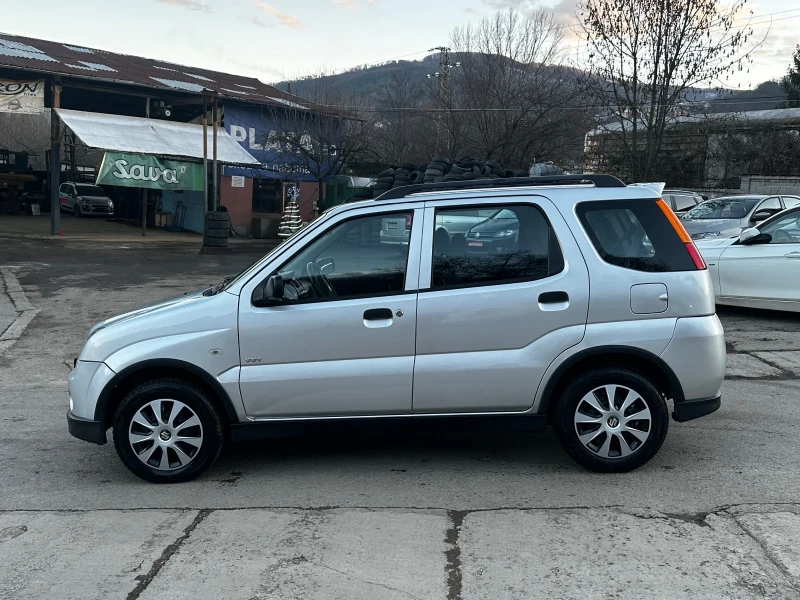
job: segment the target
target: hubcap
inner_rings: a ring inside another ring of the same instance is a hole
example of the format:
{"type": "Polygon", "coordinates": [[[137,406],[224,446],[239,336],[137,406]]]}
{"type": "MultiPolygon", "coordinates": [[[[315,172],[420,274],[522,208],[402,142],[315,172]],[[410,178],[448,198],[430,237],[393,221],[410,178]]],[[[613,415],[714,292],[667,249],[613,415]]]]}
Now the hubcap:
{"type": "Polygon", "coordinates": [[[184,467],[196,457],[202,445],[203,439],[203,432],[200,420],[194,411],[184,403],[176,400],[162,399],[149,402],[140,408],[132,418],[129,428],[129,441],[134,453],[143,463],[156,470],[169,471],[184,467]]]}
{"type": "Polygon", "coordinates": [[[575,430],[579,440],[589,451],[603,458],[611,459],[624,458],[639,450],[649,437],[652,424],[651,413],[643,398],[635,391],[625,386],[612,384],[599,387],[586,394],[579,402],[574,417],[575,430]]]}

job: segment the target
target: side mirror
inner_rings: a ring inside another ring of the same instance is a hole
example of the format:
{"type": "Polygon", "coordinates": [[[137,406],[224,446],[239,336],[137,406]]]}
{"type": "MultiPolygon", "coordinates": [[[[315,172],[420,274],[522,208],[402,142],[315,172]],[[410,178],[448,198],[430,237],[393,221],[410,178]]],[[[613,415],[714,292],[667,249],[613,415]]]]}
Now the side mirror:
{"type": "Polygon", "coordinates": [[[769,234],[763,234],[755,227],[744,229],[739,235],[739,243],[743,245],[749,245],[765,243],[769,243],[773,237],[769,234]]]}
{"type": "Polygon", "coordinates": [[[322,274],[325,275],[335,272],[335,259],[328,257],[324,257],[317,260],[316,263],[322,274]]]}
{"type": "Polygon", "coordinates": [[[761,211],[756,211],[751,218],[751,222],[758,222],[763,221],[771,217],[772,213],[766,209],[761,211]]]}
{"type": "Polygon", "coordinates": [[[266,280],[257,286],[253,291],[251,299],[253,306],[260,307],[266,307],[275,305],[283,300],[284,288],[284,282],[280,275],[276,274],[271,276],[266,280]]]}

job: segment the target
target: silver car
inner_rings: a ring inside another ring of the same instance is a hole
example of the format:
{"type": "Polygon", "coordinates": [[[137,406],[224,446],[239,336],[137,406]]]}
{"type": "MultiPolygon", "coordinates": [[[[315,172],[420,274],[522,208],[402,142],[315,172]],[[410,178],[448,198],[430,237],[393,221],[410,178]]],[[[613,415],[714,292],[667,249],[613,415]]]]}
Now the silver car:
{"type": "Polygon", "coordinates": [[[61,211],[67,211],[78,217],[90,215],[101,215],[109,216],[114,214],[114,203],[100,186],[89,184],[66,182],[59,187],[59,206],[61,211]]]}
{"type": "Polygon", "coordinates": [[[736,236],[743,230],[766,220],[784,209],[800,205],[800,198],[796,196],[784,195],[743,195],[714,198],[701,203],[684,214],[681,218],[684,226],[694,240],[736,236]]]}
{"type": "Polygon", "coordinates": [[[653,189],[627,187],[612,176],[584,175],[510,182],[433,183],[411,194],[400,188],[375,201],[337,206],[240,274],[208,288],[108,319],[93,326],[69,377],[68,427],[73,436],[98,444],[105,444],[109,427],[120,459],[135,475],[154,482],[186,481],[208,469],[228,441],[324,432],[379,431],[389,426],[537,431],[551,425],[566,452],[584,467],[603,472],[625,472],[649,462],[665,440],[670,413],[679,422],[707,415],[720,408],[720,390],[725,371],[725,344],[707,268],[677,217],[653,189]],[[514,214],[513,226],[483,227],[481,237],[448,233],[442,224],[467,210],[514,214]],[[391,221],[410,224],[408,244],[397,247],[373,234],[391,221]],[[468,244],[486,238],[504,241],[491,252],[468,244]]]}

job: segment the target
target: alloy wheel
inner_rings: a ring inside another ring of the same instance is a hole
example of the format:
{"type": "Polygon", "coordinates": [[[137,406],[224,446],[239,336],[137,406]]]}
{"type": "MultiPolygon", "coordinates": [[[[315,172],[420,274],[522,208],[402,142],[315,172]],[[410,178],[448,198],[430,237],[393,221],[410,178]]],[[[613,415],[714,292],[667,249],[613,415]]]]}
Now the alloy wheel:
{"type": "Polygon", "coordinates": [[[135,413],[129,425],[129,442],[134,453],[142,462],[151,468],[162,471],[172,471],[186,466],[198,455],[203,442],[203,431],[201,421],[195,412],[183,402],[167,399],[149,401],[135,413]]]}
{"type": "Polygon", "coordinates": [[[574,427],[579,440],[587,450],[605,459],[615,459],[627,457],[640,449],[648,439],[652,426],[652,419],[650,409],[640,394],[626,386],[611,384],[598,387],[586,394],[578,403],[574,416],[574,427]]]}

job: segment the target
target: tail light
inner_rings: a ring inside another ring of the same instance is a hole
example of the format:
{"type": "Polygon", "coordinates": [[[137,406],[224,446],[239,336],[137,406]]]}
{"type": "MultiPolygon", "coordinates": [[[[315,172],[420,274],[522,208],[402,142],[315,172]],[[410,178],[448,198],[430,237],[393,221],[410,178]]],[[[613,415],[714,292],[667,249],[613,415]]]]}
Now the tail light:
{"type": "Polygon", "coordinates": [[[409,214],[405,217],[405,230],[408,231],[410,230],[412,225],[413,215],[409,214]]]}
{"type": "Polygon", "coordinates": [[[702,257],[688,233],[678,218],[668,205],[662,199],[658,199],[656,203],[662,211],[683,243],[697,270],[705,270],[707,267],[702,257]]]}

